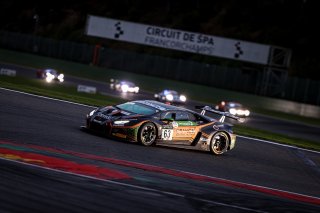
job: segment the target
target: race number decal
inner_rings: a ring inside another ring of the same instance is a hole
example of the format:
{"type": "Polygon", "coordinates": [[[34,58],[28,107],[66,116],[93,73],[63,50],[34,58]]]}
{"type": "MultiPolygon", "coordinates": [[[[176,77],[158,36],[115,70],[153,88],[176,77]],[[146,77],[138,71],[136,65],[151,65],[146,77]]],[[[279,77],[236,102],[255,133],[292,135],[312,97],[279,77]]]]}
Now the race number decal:
{"type": "Polygon", "coordinates": [[[162,132],[162,139],[165,140],[172,140],[173,129],[163,129],[162,132]]]}

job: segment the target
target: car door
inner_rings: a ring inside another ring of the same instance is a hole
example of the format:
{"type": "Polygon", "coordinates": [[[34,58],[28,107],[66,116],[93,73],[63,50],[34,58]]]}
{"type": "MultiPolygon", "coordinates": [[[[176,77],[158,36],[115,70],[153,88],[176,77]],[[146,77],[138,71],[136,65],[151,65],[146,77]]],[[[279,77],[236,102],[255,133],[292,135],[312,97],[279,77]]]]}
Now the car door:
{"type": "Polygon", "coordinates": [[[185,111],[170,111],[172,112],[168,112],[163,115],[163,119],[167,121],[168,125],[163,128],[162,131],[162,140],[176,144],[184,144],[188,145],[192,143],[197,134],[198,130],[194,115],[192,113],[185,111]]]}

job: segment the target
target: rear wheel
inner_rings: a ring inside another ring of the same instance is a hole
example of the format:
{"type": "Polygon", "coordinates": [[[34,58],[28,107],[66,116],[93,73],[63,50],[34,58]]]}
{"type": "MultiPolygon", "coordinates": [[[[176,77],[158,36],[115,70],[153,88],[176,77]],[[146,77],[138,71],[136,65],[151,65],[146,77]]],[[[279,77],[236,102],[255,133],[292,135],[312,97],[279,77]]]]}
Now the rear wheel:
{"type": "Polygon", "coordinates": [[[153,145],[156,139],[156,134],[157,132],[156,127],[153,123],[149,122],[145,122],[140,128],[138,132],[138,140],[141,144],[145,146],[149,146],[153,145]]]}
{"type": "Polygon", "coordinates": [[[229,146],[230,142],[230,140],[228,136],[225,132],[217,132],[212,138],[211,140],[210,149],[212,153],[216,155],[220,155],[226,152],[229,146]]]}

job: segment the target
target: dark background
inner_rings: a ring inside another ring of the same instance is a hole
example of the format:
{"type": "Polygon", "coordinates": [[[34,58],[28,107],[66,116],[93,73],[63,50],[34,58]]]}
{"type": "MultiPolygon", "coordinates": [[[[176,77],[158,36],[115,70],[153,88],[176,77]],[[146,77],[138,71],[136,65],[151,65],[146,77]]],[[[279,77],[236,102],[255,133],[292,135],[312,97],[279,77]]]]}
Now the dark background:
{"type": "Polygon", "coordinates": [[[271,45],[275,45],[292,49],[292,58],[289,70],[289,75],[305,78],[320,79],[319,40],[319,28],[320,13],[317,1],[305,0],[213,0],[209,1],[193,0],[182,1],[178,0],[173,1],[167,0],[155,1],[133,0],[108,0],[66,1],[62,3],[58,1],[22,1],[13,0],[0,2],[0,30],[33,34],[56,39],[86,42],[91,44],[100,43],[109,47],[136,51],[142,53],[158,54],[171,57],[196,60],[202,62],[209,62],[219,64],[233,64],[240,63],[211,57],[176,51],[96,38],[91,38],[84,35],[84,31],[86,20],[88,14],[159,26],[212,35],[238,39],[271,45]]]}

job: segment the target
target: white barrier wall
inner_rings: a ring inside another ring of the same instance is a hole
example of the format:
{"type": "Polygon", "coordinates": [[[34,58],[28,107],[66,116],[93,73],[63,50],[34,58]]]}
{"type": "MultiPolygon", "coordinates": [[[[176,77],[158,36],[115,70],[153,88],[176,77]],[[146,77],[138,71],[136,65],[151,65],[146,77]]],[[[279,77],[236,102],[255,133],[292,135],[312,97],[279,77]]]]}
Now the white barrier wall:
{"type": "Polygon", "coordinates": [[[89,15],[87,19],[86,33],[87,35],[135,43],[182,51],[214,56],[237,60],[263,64],[267,64],[270,50],[270,46],[256,43],[233,39],[226,38],[215,36],[161,27],[130,22],[126,21],[100,17],[89,15]]]}
{"type": "Polygon", "coordinates": [[[318,106],[307,104],[290,101],[278,99],[269,98],[263,97],[259,97],[260,100],[259,103],[261,106],[258,107],[263,108],[270,110],[282,112],[299,115],[303,116],[316,118],[320,118],[320,106],[318,106]]]}
{"type": "Polygon", "coordinates": [[[87,86],[83,85],[78,85],[77,87],[77,91],[80,92],[82,92],[94,94],[96,93],[96,87],[87,86]]]}
{"type": "Polygon", "coordinates": [[[5,68],[1,68],[0,71],[0,75],[1,75],[14,76],[12,77],[16,76],[16,70],[5,68]]]}

